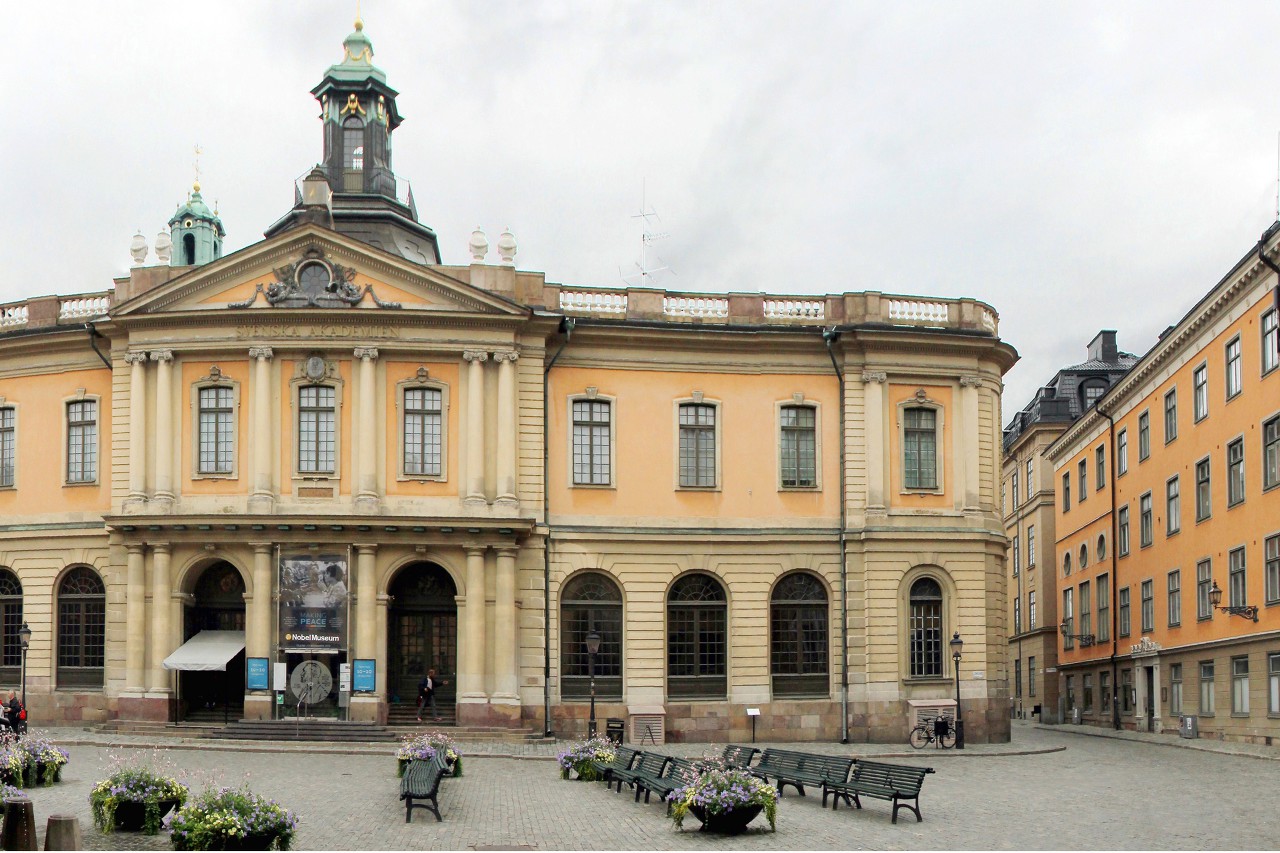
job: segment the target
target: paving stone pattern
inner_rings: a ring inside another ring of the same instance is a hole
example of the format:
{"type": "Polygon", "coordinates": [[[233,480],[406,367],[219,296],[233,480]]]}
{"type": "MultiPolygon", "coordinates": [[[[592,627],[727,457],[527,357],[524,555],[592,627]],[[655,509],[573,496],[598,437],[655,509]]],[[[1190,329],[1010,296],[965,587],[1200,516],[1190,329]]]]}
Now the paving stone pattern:
{"type": "MultiPolygon", "coordinates": [[[[660,803],[636,804],[628,790],[619,795],[598,784],[560,781],[548,745],[514,745],[524,757],[484,757],[488,745],[471,747],[464,778],[444,780],[441,801],[444,823],[420,809],[406,825],[394,764],[386,745],[334,754],[292,748],[275,752],[170,748],[168,756],[196,777],[233,785],[247,778],[255,792],[280,800],[301,816],[296,849],[745,849],[1272,849],[1280,833],[1274,793],[1280,789],[1280,759],[1280,750],[1211,752],[1203,749],[1176,749],[1166,742],[1080,736],[1074,727],[1044,728],[1015,723],[1013,744],[944,752],[928,749],[892,760],[935,767],[922,792],[923,824],[904,814],[894,826],[886,802],[866,799],[863,811],[822,809],[819,796],[797,797],[790,788],[778,807],[778,832],[770,833],[762,816],[747,834],[731,839],[702,836],[691,816],[683,832],[675,832],[660,803]]],[[[92,825],[86,794],[105,773],[109,757],[134,747],[70,746],[71,761],[59,786],[30,791],[41,836],[50,813],[79,815],[89,849],[169,850],[166,836],[100,835],[92,825]]],[[[821,750],[856,755],[903,753],[901,746],[827,744],[821,750]]],[[[670,746],[672,754],[702,755],[708,746],[670,746]]],[[[490,752],[511,752],[511,744],[499,744],[490,752]]]]}

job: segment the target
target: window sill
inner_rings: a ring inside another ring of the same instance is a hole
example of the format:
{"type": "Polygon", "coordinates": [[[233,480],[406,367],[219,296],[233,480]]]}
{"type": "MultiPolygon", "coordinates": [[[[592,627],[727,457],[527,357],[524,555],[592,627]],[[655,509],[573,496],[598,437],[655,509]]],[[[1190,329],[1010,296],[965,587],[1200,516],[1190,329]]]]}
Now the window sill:
{"type": "Polygon", "coordinates": [[[238,481],[238,473],[217,474],[211,473],[201,473],[190,476],[191,481],[204,481],[208,480],[217,481],[238,481]]]}
{"type": "Polygon", "coordinates": [[[396,479],[397,482],[403,482],[423,484],[447,482],[447,477],[443,475],[421,475],[407,474],[399,473],[396,479]]]}
{"type": "Polygon", "coordinates": [[[1238,719],[1247,719],[1253,716],[1249,713],[1233,712],[1230,715],[1231,718],[1238,719]]]}
{"type": "Polygon", "coordinates": [[[98,480],[93,481],[77,482],[64,482],[63,488],[95,487],[99,485],[98,480]]]}
{"type": "Polygon", "coordinates": [[[617,486],[611,483],[607,484],[597,484],[575,483],[570,483],[570,489],[581,490],[598,491],[600,490],[615,491],[617,486]]]}
{"type": "Polygon", "coordinates": [[[932,676],[928,677],[910,677],[902,679],[903,685],[925,685],[948,684],[953,684],[955,680],[951,677],[941,676],[932,676]]]}
{"type": "Polygon", "coordinates": [[[779,492],[793,492],[810,493],[821,492],[821,485],[805,486],[793,486],[781,485],[777,487],[779,492]]]}
{"type": "Polygon", "coordinates": [[[691,486],[677,485],[674,491],[681,492],[695,492],[712,493],[721,491],[721,487],[717,485],[715,486],[691,486]]]}

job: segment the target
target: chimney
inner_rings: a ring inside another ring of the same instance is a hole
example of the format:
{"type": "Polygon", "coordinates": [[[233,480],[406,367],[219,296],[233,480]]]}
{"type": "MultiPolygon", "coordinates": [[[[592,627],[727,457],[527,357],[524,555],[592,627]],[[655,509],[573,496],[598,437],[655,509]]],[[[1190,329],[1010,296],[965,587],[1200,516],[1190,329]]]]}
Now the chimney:
{"type": "Polygon", "coordinates": [[[1101,330],[1088,345],[1088,360],[1112,363],[1118,361],[1118,351],[1116,338],[1117,332],[1113,330],[1101,330]]]}

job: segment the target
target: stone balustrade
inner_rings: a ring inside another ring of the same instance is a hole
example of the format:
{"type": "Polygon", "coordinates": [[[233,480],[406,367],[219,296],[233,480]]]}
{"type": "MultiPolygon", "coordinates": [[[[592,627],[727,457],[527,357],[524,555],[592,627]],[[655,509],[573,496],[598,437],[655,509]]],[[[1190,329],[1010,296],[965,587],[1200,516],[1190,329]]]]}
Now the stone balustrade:
{"type": "Polygon", "coordinates": [[[37,297],[25,301],[0,305],[0,332],[20,328],[37,328],[57,325],[61,323],[73,324],[104,316],[111,310],[112,296],[108,291],[103,293],[37,297]]]}

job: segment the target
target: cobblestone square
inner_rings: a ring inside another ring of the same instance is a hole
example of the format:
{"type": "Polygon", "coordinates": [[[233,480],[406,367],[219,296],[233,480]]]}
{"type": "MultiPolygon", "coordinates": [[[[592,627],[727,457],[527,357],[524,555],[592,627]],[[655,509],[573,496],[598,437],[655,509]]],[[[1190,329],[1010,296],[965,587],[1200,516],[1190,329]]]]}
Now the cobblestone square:
{"type": "MultiPolygon", "coordinates": [[[[389,748],[355,747],[347,755],[280,747],[280,751],[212,749],[188,742],[168,748],[168,760],[189,770],[194,780],[213,779],[232,786],[247,778],[254,791],[279,800],[301,816],[295,849],[695,849],[1274,849],[1280,828],[1274,793],[1280,786],[1280,750],[1254,749],[1231,754],[1143,741],[1086,736],[1078,726],[1054,730],[1016,723],[1013,744],[944,752],[927,749],[917,753],[894,745],[814,745],[809,749],[860,755],[892,755],[888,760],[934,766],[921,794],[922,824],[904,813],[894,826],[887,803],[868,799],[863,810],[821,808],[820,795],[796,796],[790,787],[780,803],[775,834],[760,816],[746,835],[730,839],[702,836],[693,817],[677,833],[658,802],[636,804],[626,788],[620,796],[601,785],[561,781],[551,759],[555,746],[495,744],[468,748],[464,776],[444,782],[441,799],[442,823],[421,809],[407,825],[389,748]],[[515,752],[510,758],[482,754],[485,750],[515,752]]],[[[84,744],[70,746],[71,761],[59,786],[30,790],[41,837],[49,814],[77,814],[90,849],[169,849],[166,835],[100,834],[92,826],[87,797],[91,785],[104,775],[109,755],[138,748],[84,744]]],[[[702,755],[702,746],[670,745],[672,754],[702,755]]]]}

